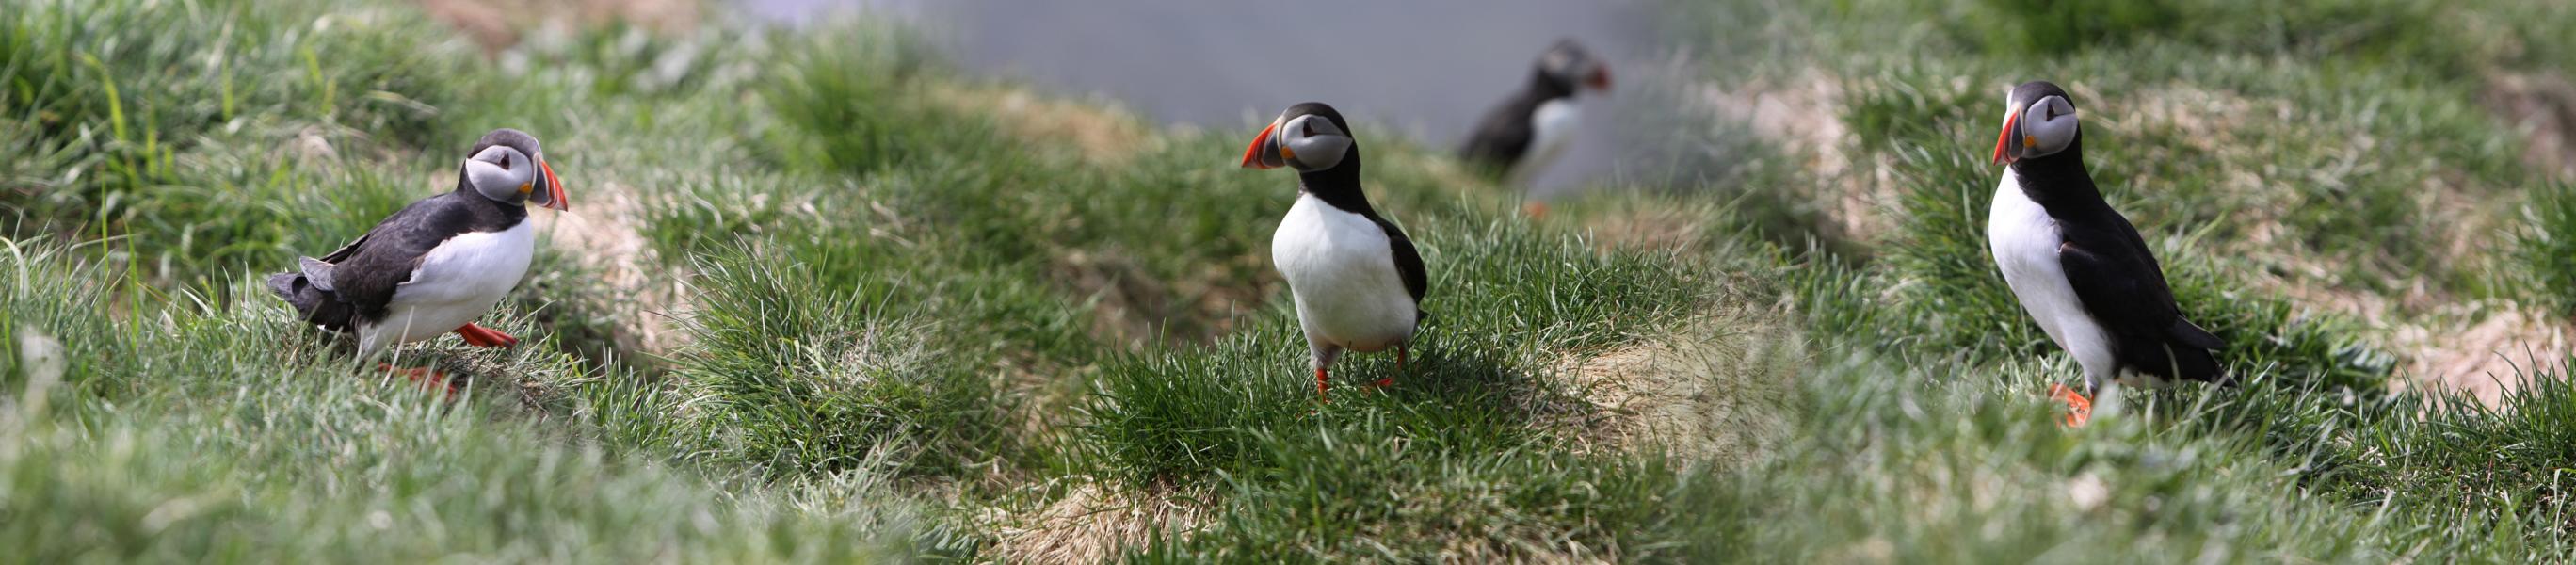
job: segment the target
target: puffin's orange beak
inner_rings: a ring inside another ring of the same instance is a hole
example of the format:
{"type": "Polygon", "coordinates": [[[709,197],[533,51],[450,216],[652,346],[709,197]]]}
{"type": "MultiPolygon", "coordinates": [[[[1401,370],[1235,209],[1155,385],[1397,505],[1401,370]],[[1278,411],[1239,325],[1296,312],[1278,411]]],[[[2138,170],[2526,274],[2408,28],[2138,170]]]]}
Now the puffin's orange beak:
{"type": "Polygon", "coordinates": [[[2022,112],[2021,107],[2015,106],[2012,110],[2002,128],[1995,146],[1993,156],[1993,164],[2010,164],[2018,160],[2019,150],[2011,150],[2011,144],[2021,137],[2018,130],[2018,117],[2022,112]]]}
{"type": "Polygon", "coordinates": [[[1587,85],[1591,88],[1598,91],[1606,91],[1610,90],[1612,85],[1609,73],[1605,65],[1604,67],[1596,67],[1587,79],[1587,85]]]}
{"type": "Polygon", "coordinates": [[[1245,168],[1260,169],[1271,169],[1284,165],[1286,161],[1278,145],[1273,142],[1273,136],[1280,123],[1276,120],[1261,131],[1246,149],[1241,165],[1245,168]]]}
{"type": "Polygon", "coordinates": [[[539,159],[538,163],[546,182],[548,195],[547,202],[543,204],[543,207],[560,211],[568,211],[568,200],[564,189],[559,179],[546,161],[539,159]]]}

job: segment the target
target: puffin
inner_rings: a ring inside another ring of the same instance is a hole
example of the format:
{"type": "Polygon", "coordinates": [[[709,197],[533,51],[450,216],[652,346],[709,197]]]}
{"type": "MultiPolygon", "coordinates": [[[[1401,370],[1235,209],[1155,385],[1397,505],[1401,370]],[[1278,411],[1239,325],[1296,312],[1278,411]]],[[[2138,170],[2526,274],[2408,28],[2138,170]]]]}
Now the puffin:
{"type": "Polygon", "coordinates": [[[2227,376],[2213,353],[2226,345],[2220,338],[2183,317],[2158,261],[2134,225],[2108,204],[2091,177],[2082,155],[2079,117],[2070,95],[2056,84],[2036,80],[2016,86],[2008,96],[2008,110],[1993,153],[1993,163],[2007,166],[1992,202],[1987,232],[1992,257],[2023,309],[2081,366],[2085,379],[2082,393],[2053,384],[2048,394],[2070,406],[2064,424],[2079,427],[2089,419],[2093,396],[2111,382],[2165,387],[2177,381],[2226,382],[2227,376]]]}
{"type": "MultiPolygon", "coordinates": [[[[1316,101],[1293,105],[1257,134],[1245,151],[1240,166],[1253,169],[1292,168],[1299,174],[1299,195],[1275,231],[1271,246],[1273,265],[1288,283],[1307,344],[1319,399],[1328,397],[1330,366],[1343,351],[1374,352],[1395,348],[1399,373],[1406,367],[1410,343],[1426,314],[1420,306],[1429,284],[1424,262],[1408,235],[1373,209],[1361,184],[1362,161],[1348,121],[1333,107],[1316,101]]],[[[1393,377],[1376,379],[1372,387],[1392,386],[1393,377]]]]}
{"type": "Polygon", "coordinates": [[[526,275],[536,242],[527,207],[531,204],[559,211],[569,210],[565,190],[544,157],[537,139],[521,130],[503,128],[483,135],[466,153],[455,190],[410,203],[346,245],[320,258],[302,257],[295,271],[272,274],[267,286],[296,310],[300,321],[334,332],[356,334],[358,359],[364,361],[392,347],[455,332],[470,346],[513,347],[518,339],[472,322],[492,309],[526,275]]]}
{"type": "Polygon", "coordinates": [[[1562,153],[1575,134],[1581,117],[1580,95],[1585,92],[1605,92],[1612,86],[1607,66],[1571,38],[1556,42],[1538,58],[1527,84],[1487,112],[1459,150],[1460,158],[1489,172],[1502,173],[1509,184],[1523,184],[1562,153]]]}

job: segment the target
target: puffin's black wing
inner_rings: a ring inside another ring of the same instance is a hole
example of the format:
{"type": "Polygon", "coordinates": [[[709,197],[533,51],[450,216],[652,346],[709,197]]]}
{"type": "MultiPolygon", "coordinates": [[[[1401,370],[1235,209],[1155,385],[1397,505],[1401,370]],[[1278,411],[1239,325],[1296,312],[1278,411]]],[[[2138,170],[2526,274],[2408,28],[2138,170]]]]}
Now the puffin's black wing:
{"type": "Polygon", "coordinates": [[[1419,304],[1427,292],[1427,273],[1424,263],[1415,246],[1401,229],[1381,217],[1371,214],[1368,218],[1385,231],[1389,239],[1394,264],[1408,292],[1417,305],[1417,312],[1420,313],[1419,304]]]}
{"type": "Polygon", "coordinates": [[[1490,111],[1481,119],[1460,150],[1460,159],[1496,172],[1507,170],[1525,155],[1534,137],[1532,117],[1541,101],[1523,91],[1505,101],[1490,111]]]}
{"type": "Polygon", "coordinates": [[[2223,348],[2225,342],[2183,318],[2160,266],[2133,225],[2108,207],[2079,222],[2059,222],[2062,240],[2058,253],[2066,277],[2086,311],[2119,343],[2121,361],[2146,372],[2194,380],[2215,380],[2222,376],[2208,351],[2223,348]]]}

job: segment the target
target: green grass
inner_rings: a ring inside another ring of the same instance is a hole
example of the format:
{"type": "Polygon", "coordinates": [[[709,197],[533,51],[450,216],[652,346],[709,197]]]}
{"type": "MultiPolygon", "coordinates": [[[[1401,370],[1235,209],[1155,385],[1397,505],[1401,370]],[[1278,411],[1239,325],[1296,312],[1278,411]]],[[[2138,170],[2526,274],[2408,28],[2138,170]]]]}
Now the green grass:
{"type": "MultiPolygon", "coordinates": [[[[1829,475],[1775,479],[1760,487],[1826,513],[1774,517],[1754,538],[1813,560],[1977,561],[2192,560],[2384,561],[2410,555],[2469,561],[2559,560],[2571,550],[2557,479],[2521,466],[2563,467],[2546,434],[2515,427],[2561,425],[2562,375],[2516,356],[2531,387],[2492,410],[2464,398],[2391,389],[2401,358],[2386,348],[2401,324],[2438,324],[2424,305],[2486,299],[2550,305],[2554,195],[2520,156],[2520,139],[2478,103],[2479,72],[2549,72],[2549,67],[2512,51],[2557,43],[2525,16],[2567,22],[2562,9],[2511,2],[2472,11],[2403,1],[2246,5],[2159,1],[2103,11],[2047,1],[1956,4],[1885,2],[1696,9],[1709,29],[1764,33],[1758,40],[1716,31],[1724,45],[1776,42],[1795,57],[1716,57],[1711,76],[1721,84],[1821,70],[1845,91],[1837,110],[1894,225],[1857,254],[1789,246],[1784,289],[1821,340],[1868,362],[1832,366],[1813,379],[1804,442],[1772,464],[1829,475]],[[1997,173],[1982,157],[2006,85],[2044,78],[2072,87],[2086,119],[2088,160],[2111,201],[2138,224],[2160,256],[2186,314],[2233,344],[2222,356],[2242,385],[2129,395],[2131,418],[2069,435],[2028,420],[2041,383],[2070,379],[2074,371],[2018,309],[1986,258],[1983,222],[1997,173]],[[2292,289],[2314,296],[2434,296],[2355,305],[2289,298],[2292,289]],[[2538,228],[2513,230],[2528,188],[2538,228]],[[2523,455],[2511,464],[2474,465],[2507,444],[2523,455]],[[2081,485],[2092,503],[2066,500],[2081,485]],[[1741,21],[1796,22],[1748,29],[1741,21]]],[[[1783,177],[1832,194],[1839,179],[1783,177]]]]}
{"type": "MultiPolygon", "coordinates": [[[[2405,387],[2399,325],[2444,335],[2462,303],[2568,312],[2570,198],[2520,158],[2519,138],[2478,96],[2488,73],[2565,73],[2567,8],[2539,1],[2460,7],[2409,0],[2323,0],[2261,5],[2179,0],[2100,8],[2040,1],[1677,4],[1667,27],[1707,46],[1706,79],[1718,87],[1828,79],[1843,94],[1820,105],[1850,130],[1845,177],[1813,174],[1810,149],[1689,108],[1639,134],[1670,167],[1565,203],[1544,221],[1393,127],[1358,123],[1371,198],[1414,236],[1431,266],[1430,319],[1404,370],[1387,354],[1345,355],[1329,403],[1316,399],[1285,288],[1269,268],[1267,238],[1295,194],[1290,176],[1227,167],[1253,127],[1163,131],[1127,115],[1046,99],[1041,113],[994,103],[1014,87],[962,78],[908,29],[868,22],[656,33],[621,26],[522,30],[530,41],[487,56],[399,2],[28,2],[0,20],[0,402],[0,541],[24,561],[996,561],[1066,555],[1031,545],[1069,536],[1114,561],[1801,561],[1805,562],[2556,561],[2576,552],[2562,470],[2576,467],[2576,392],[2551,368],[2493,406],[2405,387]],[[1997,172],[1980,157],[2005,85],[2050,77],[2078,93],[2098,178],[2160,253],[2187,314],[2224,338],[2240,387],[2128,392],[2085,429],[2062,429],[2038,390],[2075,372],[2017,308],[1986,259],[1982,222],[1997,172]],[[257,276],[335,247],[405,202],[434,193],[468,139],[505,125],[537,133],[573,194],[531,277],[488,323],[530,340],[510,352],[426,343],[399,359],[466,379],[452,400],[347,360],[347,341],[295,326],[257,276]],[[1872,194],[1886,225],[1847,231],[1828,202],[1857,190],[1872,194]],[[1111,521],[1087,534],[1064,515],[1111,521]]],[[[1657,104],[1695,104],[1680,91],[1640,93],[1657,104]]]]}

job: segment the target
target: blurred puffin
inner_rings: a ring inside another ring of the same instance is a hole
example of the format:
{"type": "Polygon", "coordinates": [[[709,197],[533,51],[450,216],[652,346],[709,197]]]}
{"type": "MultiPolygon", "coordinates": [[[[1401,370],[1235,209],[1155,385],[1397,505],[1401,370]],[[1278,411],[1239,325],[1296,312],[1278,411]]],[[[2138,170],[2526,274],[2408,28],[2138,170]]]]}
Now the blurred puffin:
{"type": "MultiPolygon", "coordinates": [[[[1427,275],[1422,259],[1406,234],[1371,208],[1360,181],[1361,159],[1348,123],[1332,106],[1310,101],[1293,106],[1260,132],[1245,151],[1241,166],[1260,170],[1288,166],[1299,172],[1299,196],[1277,228],[1272,243],[1273,263],[1289,285],[1309,348],[1319,397],[1327,394],[1330,366],[1342,351],[1375,352],[1392,347],[1398,351],[1398,371],[1406,365],[1410,342],[1425,314],[1418,306],[1427,289],[1427,275]]],[[[1374,387],[1392,385],[1392,376],[1375,380],[1374,387]]]]}
{"type": "Polygon", "coordinates": [[[542,154],[538,140],[521,131],[504,128],[485,134],[467,153],[456,190],[414,202],[385,219],[351,243],[319,259],[301,258],[298,270],[269,276],[269,288],[297,310],[301,320],[332,331],[357,334],[359,359],[364,360],[388,348],[453,332],[479,347],[509,347],[518,339],[471,322],[486,313],[523,278],[531,261],[535,239],[526,206],[532,204],[560,211],[569,209],[564,189],[542,154]]]}
{"type": "Polygon", "coordinates": [[[1522,185],[1561,154],[1574,136],[1581,117],[1579,93],[1607,91],[1611,85],[1607,67],[1572,39],[1562,39],[1537,58],[1531,78],[1523,88],[1486,113],[1460,150],[1460,158],[1488,171],[1503,174],[1508,184],[1522,185]]]}
{"type": "Polygon", "coordinates": [[[2158,262],[2135,227],[2103,199],[2082,159],[2079,117],[2068,93],[2053,83],[2036,81],[2019,85],[2008,95],[2008,111],[1993,154],[1994,163],[2008,165],[1993,200],[1988,227],[1990,249],[2004,278],[2022,305],[2052,340],[2073,356],[2085,373],[2085,391],[2078,393],[2053,384],[2049,395],[2069,404],[2068,425],[2082,425],[2089,417],[2092,395],[2108,383],[2133,375],[2145,377],[2145,385],[2164,385],[2176,379],[2221,382],[2226,376],[2212,352],[2226,345],[2218,337],[2183,318],[2158,262]]]}

